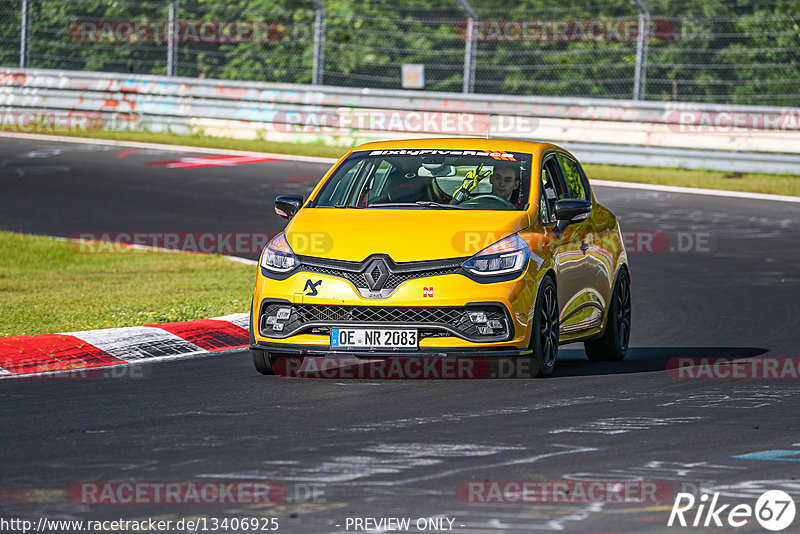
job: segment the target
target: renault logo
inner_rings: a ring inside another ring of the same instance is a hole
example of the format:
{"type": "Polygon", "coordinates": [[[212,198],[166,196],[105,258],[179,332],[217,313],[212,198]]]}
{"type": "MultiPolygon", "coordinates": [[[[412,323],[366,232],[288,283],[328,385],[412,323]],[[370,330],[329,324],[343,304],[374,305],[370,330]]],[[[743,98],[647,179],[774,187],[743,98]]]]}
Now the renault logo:
{"type": "Polygon", "coordinates": [[[378,258],[371,261],[367,264],[365,271],[365,278],[370,290],[374,291],[378,291],[382,289],[388,278],[389,272],[386,262],[382,259],[378,258]]]}

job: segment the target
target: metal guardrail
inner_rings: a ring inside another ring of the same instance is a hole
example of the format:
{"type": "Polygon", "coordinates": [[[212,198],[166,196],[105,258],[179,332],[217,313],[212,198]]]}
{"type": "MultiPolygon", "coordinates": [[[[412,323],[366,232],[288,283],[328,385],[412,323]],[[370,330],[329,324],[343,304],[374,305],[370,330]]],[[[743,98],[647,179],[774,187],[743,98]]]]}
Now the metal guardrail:
{"type": "Polygon", "coordinates": [[[587,163],[649,167],[674,168],[697,170],[712,170],[733,173],[755,173],[800,175],[800,155],[752,153],[748,152],[726,152],[706,150],[664,148],[575,143],[562,143],[563,146],[582,161],[587,163]]]}
{"type": "Polygon", "coordinates": [[[545,139],[572,149],[584,162],[749,172],[800,174],[800,109],[757,106],[741,106],[543,97],[515,97],[346,88],[83,72],[0,68],[0,109],[73,111],[99,114],[109,129],[140,129],[184,134],[193,133],[248,138],[347,145],[368,140],[461,135],[545,139]],[[733,128],[734,121],[741,119],[741,127],[733,128]]]}

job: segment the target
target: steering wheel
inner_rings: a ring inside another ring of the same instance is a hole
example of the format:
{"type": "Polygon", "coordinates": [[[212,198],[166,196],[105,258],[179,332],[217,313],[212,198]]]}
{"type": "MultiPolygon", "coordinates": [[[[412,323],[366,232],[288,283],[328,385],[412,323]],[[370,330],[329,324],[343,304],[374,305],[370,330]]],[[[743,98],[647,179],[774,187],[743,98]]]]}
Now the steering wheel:
{"type": "Polygon", "coordinates": [[[471,198],[463,204],[467,204],[484,199],[494,202],[500,203],[503,207],[515,209],[515,205],[506,199],[496,195],[490,194],[482,194],[471,198]]]}

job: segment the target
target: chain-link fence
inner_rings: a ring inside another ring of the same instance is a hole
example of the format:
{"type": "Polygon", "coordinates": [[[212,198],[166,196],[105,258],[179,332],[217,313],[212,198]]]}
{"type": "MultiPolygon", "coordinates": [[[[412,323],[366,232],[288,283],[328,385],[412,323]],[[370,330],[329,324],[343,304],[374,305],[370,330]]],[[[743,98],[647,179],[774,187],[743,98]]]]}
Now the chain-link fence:
{"type": "Polygon", "coordinates": [[[518,0],[511,8],[505,0],[352,0],[3,0],[0,4],[0,66],[99,71],[390,89],[413,88],[438,91],[547,96],[613,98],[800,106],[800,0],[687,2],[662,0],[628,0],[564,2],[557,0],[518,0]]]}

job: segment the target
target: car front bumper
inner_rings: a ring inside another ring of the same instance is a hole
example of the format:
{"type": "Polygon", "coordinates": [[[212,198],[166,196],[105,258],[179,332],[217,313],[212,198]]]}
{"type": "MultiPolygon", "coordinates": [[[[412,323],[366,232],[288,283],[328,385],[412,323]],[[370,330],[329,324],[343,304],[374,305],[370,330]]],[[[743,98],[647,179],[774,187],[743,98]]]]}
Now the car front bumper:
{"type": "Polygon", "coordinates": [[[469,349],[457,348],[421,348],[417,350],[333,350],[315,345],[293,345],[282,343],[259,342],[250,346],[250,350],[262,350],[270,353],[284,356],[361,358],[365,359],[376,358],[445,358],[449,357],[492,358],[523,357],[532,355],[532,351],[527,348],[523,349],[493,348],[473,348],[469,349]]]}
{"type": "Polygon", "coordinates": [[[300,271],[282,280],[268,278],[259,271],[254,296],[255,304],[251,318],[253,329],[253,348],[284,354],[331,354],[330,328],[412,328],[419,332],[419,341],[417,350],[336,350],[346,355],[363,354],[367,356],[441,356],[445,355],[486,356],[516,356],[528,354],[531,316],[536,288],[536,281],[527,273],[514,279],[489,283],[474,280],[464,275],[452,274],[413,279],[403,282],[388,298],[364,298],[350,282],[337,277],[300,271]],[[468,324],[468,311],[486,310],[504,326],[490,335],[478,334],[477,324],[468,324]],[[280,307],[291,308],[291,317],[283,321],[282,331],[275,331],[267,321],[280,307]],[[315,285],[317,295],[309,295],[308,281],[315,285]]]}

